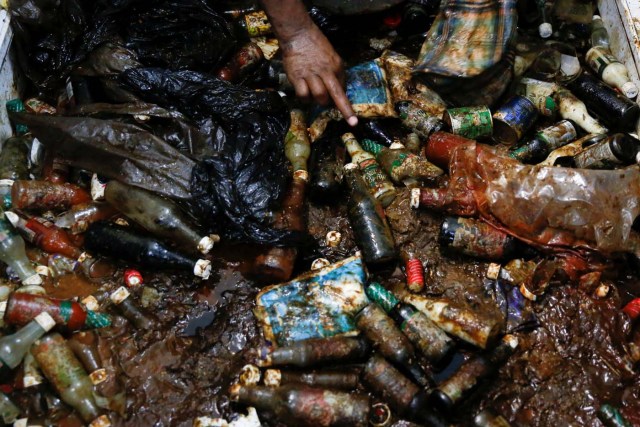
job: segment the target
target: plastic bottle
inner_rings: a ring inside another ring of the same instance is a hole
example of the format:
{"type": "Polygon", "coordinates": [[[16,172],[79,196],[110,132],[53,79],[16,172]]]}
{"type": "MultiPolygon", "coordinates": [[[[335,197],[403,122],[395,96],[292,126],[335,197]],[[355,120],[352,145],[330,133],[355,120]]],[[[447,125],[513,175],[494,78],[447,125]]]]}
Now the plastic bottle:
{"type": "Polygon", "coordinates": [[[464,137],[445,132],[434,132],[428,140],[424,148],[424,155],[428,160],[437,166],[445,170],[449,170],[449,163],[453,150],[460,145],[471,142],[471,140],[464,137]]]}
{"type": "Polygon", "coordinates": [[[510,152],[509,156],[525,163],[537,163],[545,159],[550,152],[569,143],[577,138],[577,133],[572,121],[564,120],[536,133],[535,137],[531,140],[518,147],[510,152]]]}
{"type": "Polygon", "coordinates": [[[589,133],[598,134],[608,133],[608,129],[604,127],[601,123],[590,115],[587,111],[586,105],[572,93],[565,89],[561,89],[556,92],[556,96],[558,100],[560,114],[563,119],[570,120],[589,133]]]}
{"type": "Polygon", "coordinates": [[[362,176],[368,187],[372,195],[381,203],[383,207],[387,207],[394,199],[396,195],[396,189],[383,172],[379,165],[376,161],[374,155],[364,150],[352,133],[346,133],[341,137],[351,157],[353,163],[357,165],[362,172],[362,176]]]}
{"type": "Polygon", "coordinates": [[[516,349],[518,345],[518,338],[512,335],[505,335],[500,344],[486,355],[478,355],[463,363],[453,375],[442,382],[437,387],[431,394],[430,399],[444,410],[450,412],[458,402],[469,396],[477,387],[481,381],[495,373],[506,361],[516,349]]]}
{"type": "Polygon", "coordinates": [[[18,230],[27,241],[49,253],[58,253],[70,258],[77,259],[81,254],[81,250],[72,243],[65,231],[57,227],[51,222],[41,217],[23,217],[14,212],[9,211],[4,214],[16,229],[18,230]]]}
{"type": "Polygon", "coordinates": [[[0,259],[12,269],[17,274],[24,285],[38,285],[42,283],[42,279],[36,272],[26,254],[24,240],[13,229],[9,221],[4,218],[0,217],[0,259]]]}
{"type": "Polygon", "coordinates": [[[372,282],[367,286],[366,291],[367,296],[385,310],[396,323],[400,329],[423,355],[430,360],[436,362],[444,358],[452,349],[454,345],[453,341],[446,334],[446,333],[435,324],[424,314],[409,304],[400,301],[389,291],[380,284],[376,282],[372,282]]]}
{"type": "Polygon", "coordinates": [[[126,185],[114,180],[107,184],[104,192],[105,200],[129,218],[153,234],[172,241],[181,247],[193,252],[197,250],[204,254],[208,253],[219,239],[217,235],[204,236],[193,224],[187,215],[173,202],[146,190],[136,187],[126,185]]]}
{"type": "Polygon", "coordinates": [[[2,149],[0,152],[0,179],[21,180],[29,179],[29,149],[28,140],[24,137],[11,137],[2,144],[2,149]]]}
{"type": "Polygon", "coordinates": [[[74,205],[91,201],[91,197],[86,191],[79,187],[72,184],[62,184],[44,181],[34,181],[16,180],[13,185],[11,195],[13,208],[24,209],[38,209],[42,210],[57,209],[68,209],[74,205]]]}
{"type": "Polygon", "coordinates": [[[383,263],[393,259],[397,256],[392,234],[383,209],[379,202],[372,196],[357,168],[354,164],[350,164],[345,167],[346,180],[349,190],[349,195],[347,203],[347,212],[356,243],[362,252],[363,258],[367,264],[383,263]]]}
{"type": "Polygon", "coordinates": [[[616,167],[634,164],[640,162],[640,141],[630,135],[618,133],[610,136],[603,140],[595,144],[588,147],[573,157],[573,163],[577,168],[596,169],[612,169],[616,167]]]}
{"type": "Polygon", "coordinates": [[[153,239],[138,234],[123,226],[102,222],[98,222],[90,225],[85,235],[85,247],[88,251],[126,261],[133,262],[145,268],[191,270],[194,275],[206,279],[210,276],[211,265],[209,260],[195,259],[173,250],[153,239]]]}
{"type": "Polygon", "coordinates": [[[402,183],[408,179],[425,180],[431,181],[442,175],[444,171],[423,158],[415,155],[405,149],[403,145],[398,143],[393,143],[389,149],[369,139],[364,139],[361,146],[367,151],[375,155],[376,160],[389,177],[396,183],[402,183]]]}
{"type": "Polygon", "coordinates": [[[356,338],[346,337],[332,337],[328,338],[311,339],[297,342],[289,346],[276,348],[266,347],[257,350],[257,356],[256,365],[263,367],[289,365],[300,367],[307,367],[327,362],[353,361],[361,359],[369,353],[371,348],[367,340],[361,337],[356,338]]]}
{"type": "Polygon", "coordinates": [[[31,351],[41,368],[43,373],[63,401],[77,411],[86,423],[99,423],[98,419],[103,411],[97,405],[93,396],[93,386],[86,372],[61,335],[57,333],[52,333],[38,340],[33,346],[31,351]]]}
{"type": "Polygon", "coordinates": [[[55,321],[48,313],[44,312],[39,314],[31,321],[14,333],[0,338],[0,360],[1,366],[0,371],[5,373],[9,370],[14,369],[19,365],[26,354],[34,343],[55,326],[55,321]]]}
{"type": "Polygon", "coordinates": [[[628,98],[633,99],[637,97],[638,93],[638,87],[630,80],[626,66],[619,62],[607,48],[598,46],[594,46],[586,53],[585,58],[587,63],[605,83],[618,89],[628,98]]]}
{"type": "Polygon", "coordinates": [[[297,426],[319,427],[340,426],[367,427],[369,421],[371,406],[370,399],[367,395],[326,390],[299,385],[286,385],[278,388],[260,387],[246,387],[239,385],[233,385],[230,391],[231,399],[243,404],[272,412],[280,419],[297,426]]]}
{"type": "Polygon", "coordinates": [[[21,326],[26,324],[35,318],[40,312],[45,312],[51,316],[58,325],[62,325],[69,330],[78,330],[82,328],[101,328],[111,326],[111,320],[110,316],[104,313],[99,313],[89,310],[85,310],[78,302],[67,300],[57,299],[45,296],[14,292],[8,298],[4,312],[4,323],[21,326]]]}

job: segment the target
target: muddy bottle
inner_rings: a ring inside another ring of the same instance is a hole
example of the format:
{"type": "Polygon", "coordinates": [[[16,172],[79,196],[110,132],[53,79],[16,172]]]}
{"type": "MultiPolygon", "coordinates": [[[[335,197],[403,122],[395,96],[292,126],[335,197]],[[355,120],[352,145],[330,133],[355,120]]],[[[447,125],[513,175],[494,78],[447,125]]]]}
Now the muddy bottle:
{"type": "Polygon", "coordinates": [[[396,258],[396,252],[392,235],[383,209],[379,202],[370,194],[363,179],[355,165],[349,164],[344,168],[349,192],[347,204],[347,211],[349,220],[354,233],[356,243],[362,252],[363,258],[367,264],[383,263],[396,258]]]}
{"type": "Polygon", "coordinates": [[[117,214],[117,210],[108,203],[90,202],[73,206],[70,210],[56,217],[54,224],[58,227],[70,230],[71,234],[77,234],[85,232],[87,228],[91,223],[109,219],[117,214]]]}
{"type": "Polygon", "coordinates": [[[0,259],[12,269],[19,277],[23,284],[28,285],[38,285],[42,283],[42,280],[33,267],[26,254],[24,241],[21,236],[14,231],[9,221],[4,218],[0,218],[0,259]]]}
{"type": "Polygon", "coordinates": [[[533,103],[540,114],[549,117],[553,117],[557,112],[558,107],[554,99],[555,94],[559,88],[557,84],[526,77],[523,77],[518,83],[516,91],[518,95],[526,97],[533,103]]]}
{"type": "Polygon", "coordinates": [[[358,385],[359,381],[359,376],[356,372],[342,371],[297,372],[290,372],[277,369],[269,369],[265,371],[263,382],[267,387],[278,387],[285,384],[303,384],[314,387],[351,390],[355,389],[358,385]]]}
{"type": "Polygon", "coordinates": [[[612,127],[627,130],[634,130],[640,113],[640,106],[625,96],[618,93],[604,83],[587,72],[583,72],[579,77],[569,83],[567,87],[571,90],[573,94],[583,101],[587,107],[601,118],[603,122],[612,127]]]}
{"type": "MultiPolygon", "coordinates": [[[[310,153],[310,143],[307,133],[304,113],[300,110],[294,108],[291,112],[291,125],[285,140],[285,154],[292,166],[294,172],[290,186],[282,202],[281,210],[277,215],[274,225],[276,228],[302,232],[306,230],[305,212],[304,205],[308,180],[307,163],[310,153]]],[[[292,247],[287,248],[273,247],[258,256],[254,265],[254,270],[260,280],[272,282],[281,282],[290,280],[297,255],[297,249],[292,247]]]]}
{"type": "Polygon", "coordinates": [[[9,297],[6,303],[6,308],[4,314],[4,319],[5,323],[15,325],[24,325],[31,321],[41,312],[45,312],[51,316],[58,325],[62,325],[68,330],[78,330],[84,328],[101,328],[111,326],[111,319],[109,315],[84,309],[79,303],[69,300],[64,300],[52,298],[45,296],[14,292],[9,297]]]}
{"type": "Polygon", "coordinates": [[[605,83],[618,89],[624,95],[628,98],[633,99],[637,97],[638,93],[638,89],[636,85],[630,81],[626,67],[616,59],[608,48],[598,46],[594,46],[586,53],[585,58],[586,62],[592,69],[605,83]]]}
{"type": "Polygon", "coordinates": [[[618,409],[608,404],[603,404],[599,409],[597,415],[599,420],[607,427],[631,427],[632,425],[620,412],[618,409]]]}
{"type": "Polygon", "coordinates": [[[20,363],[34,342],[35,342],[55,326],[55,322],[48,313],[43,312],[39,314],[31,321],[14,333],[0,338],[0,373],[5,373],[12,369],[15,369],[20,363]]]}
{"type": "Polygon", "coordinates": [[[19,180],[24,180],[29,178],[29,148],[28,141],[23,137],[11,137],[2,144],[2,149],[0,152],[0,179],[19,180]]]}
{"type": "Polygon", "coordinates": [[[204,254],[208,253],[219,239],[218,235],[203,236],[196,228],[188,217],[180,209],[176,204],[169,200],[141,188],[129,186],[113,180],[106,185],[104,194],[106,201],[136,223],[155,235],[173,241],[179,246],[194,252],[197,250],[204,254]]]}
{"type": "Polygon", "coordinates": [[[374,354],[366,363],[362,373],[363,382],[375,392],[381,395],[391,408],[398,412],[401,416],[406,417],[415,422],[434,427],[442,427],[450,425],[427,403],[428,393],[417,386],[380,355],[374,354]]]}
{"type": "Polygon", "coordinates": [[[376,120],[362,120],[360,123],[363,133],[371,140],[386,147],[390,147],[395,141],[394,137],[376,120]]]}
{"type": "Polygon", "coordinates": [[[367,340],[361,337],[356,338],[344,337],[333,337],[327,338],[311,339],[297,342],[289,346],[276,348],[266,347],[257,350],[257,356],[256,365],[263,367],[289,365],[300,367],[308,367],[319,364],[329,362],[350,361],[359,360],[363,358],[369,353],[371,348],[367,340]]]}
{"type": "Polygon", "coordinates": [[[436,117],[430,116],[423,110],[419,108],[409,101],[400,101],[395,104],[395,108],[404,126],[409,129],[420,137],[426,139],[434,132],[436,132],[442,129],[444,125],[442,121],[436,117]]]}
{"type": "Polygon", "coordinates": [[[153,239],[136,233],[125,227],[103,222],[97,222],[89,226],[85,236],[85,246],[88,251],[118,259],[135,263],[145,268],[191,270],[195,276],[208,279],[211,268],[210,261],[190,257],[173,250],[153,239]]]}
{"type": "Polygon", "coordinates": [[[501,326],[498,319],[483,316],[453,302],[448,300],[429,298],[421,295],[409,294],[403,295],[403,301],[407,302],[427,315],[429,319],[449,334],[476,346],[485,349],[493,342],[500,331],[501,326]]]}
{"type": "Polygon", "coordinates": [[[392,144],[389,149],[380,144],[365,138],[362,142],[362,147],[367,151],[375,155],[376,160],[389,177],[396,183],[402,183],[408,179],[427,180],[433,180],[444,173],[442,169],[432,164],[424,158],[417,156],[406,150],[402,144],[396,143],[392,144]]]}
{"type": "Polygon", "coordinates": [[[63,401],[76,410],[85,422],[90,423],[100,417],[102,411],[97,405],[93,396],[93,386],[86,372],[61,335],[57,333],[53,333],[42,338],[35,343],[31,350],[45,376],[63,401]]]}
{"type": "Polygon", "coordinates": [[[91,201],[91,197],[86,191],[79,187],[72,184],[60,184],[44,181],[31,181],[19,180],[14,182],[11,195],[12,201],[12,207],[20,209],[38,209],[42,210],[55,209],[68,209],[74,205],[91,201]]]}
{"type": "Polygon", "coordinates": [[[351,157],[353,163],[357,165],[362,172],[362,176],[372,195],[381,203],[383,207],[387,207],[394,199],[396,195],[396,189],[383,172],[379,165],[376,161],[374,155],[364,150],[352,133],[347,133],[342,135],[342,139],[351,157]]]}
{"type": "Polygon", "coordinates": [[[586,105],[572,93],[565,89],[559,89],[556,93],[559,105],[559,112],[563,119],[570,120],[589,133],[596,134],[601,134],[609,132],[601,123],[590,115],[587,111],[586,105]]]}
{"type": "Polygon", "coordinates": [[[245,39],[248,38],[263,36],[271,34],[273,30],[271,25],[265,12],[261,10],[253,11],[239,16],[235,19],[234,24],[238,36],[245,39]]]}
{"type": "Polygon", "coordinates": [[[470,256],[490,260],[498,260],[511,257],[522,253],[524,249],[524,245],[511,236],[493,227],[482,221],[469,218],[461,218],[449,217],[442,223],[439,239],[441,245],[456,252],[470,256]]]}
{"type": "Polygon", "coordinates": [[[594,15],[592,19],[591,30],[591,47],[601,47],[606,49],[610,49],[610,41],[608,33],[599,15],[594,15]]]}
{"type": "Polygon", "coordinates": [[[522,137],[535,123],[538,117],[538,110],[535,104],[529,98],[519,95],[515,95],[493,113],[493,136],[495,140],[503,144],[512,145],[519,141],[522,137]]]}
{"type": "Polygon", "coordinates": [[[391,316],[402,331],[422,354],[430,360],[436,362],[445,357],[453,347],[454,343],[446,334],[446,333],[435,324],[423,313],[411,305],[400,301],[389,291],[380,284],[372,281],[367,287],[366,292],[367,296],[381,307],[391,316]]]}
{"type": "Polygon", "coordinates": [[[440,408],[446,411],[451,411],[457,403],[470,395],[481,381],[495,373],[502,366],[515,350],[518,345],[518,338],[512,335],[505,335],[499,345],[487,354],[478,355],[463,363],[457,371],[450,377],[438,385],[438,386],[431,394],[430,399],[440,408]]]}
{"type": "Polygon", "coordinates": [[[217,71],[216,76],[223,80],[231,82],[236,82],[240,81],[250,73],[258,68],[260,64],[264,59],[263,53],[259,46],[253,42],[249,42],[240,48],[222,68],[217,71]]]}
{"type": "Polygon", "coordinates": [[[533,139],[518,147],[510,152],[509,156],[524,163],[537,163],[544,160],[550,152],[567,144],[577,138],[577,132],[572,122],[567,120],[564,120],[560,122],[544,129],[538,132],[533,139]]]}
{"type": "Polygon", "coordinates": [[[311,148],[311,153],[309,161],[310,176],[309,189],[309,195],[312,200],[322,202],[332,201],[340,195],[342,187],[343,167],[346,155],[345,149],[341,144],[337,143],[337,138],[326,137],[322,137],[313,144],[311,148]]]}
{"type": "Polygon", "coordinates": [[[424,148],[424,155],[428,160],[437,166],[445,170],[449,170],[449,163],[452,155],[455,148],[463,144],[474,142],[471,140],[460,136],[445,132],[435,132],[428,140],[424,148]]]}
{"type": "Polygon", "coordinates": [[[78,258],[82,251],[72,243],[65,231],[57,227],[51,222],[41,217],[32,216],[30,217],[25,214],[22,217],[14,212],[8,211],[5,216],[27,241],[49,253],[58,253],[70,258],[78,258]]]}
{"type": "Polygon", "coordinates": [[[479,427],[510,427],[509,422],[505,418],[500,415],[496,415],[489,411],[485,409],[477,414],[474,418],[474,426],[479,427]]]}
{"type": "Polygon", "coordinates": [[[359,312],[355,318],[358,329],[371,341],[378,352],[393,363],[400,369],[405,372],[419,384],[422,386],[428,386],[431,380],[417,362],[414,348],[407,336],[402,333],[395,323],[379,305],[371,303],[359,312]]]}
{"type": "Polygon", "coordinates": [[[640,162],[640,141],[630,135],[618,133],[610,136],[602,141],[588,147],[573,157],[573,163],[577,168],[596,169],[611,169],[622,166],[634,164],[640,162]]]}
{"type": "Polygon", "coordinates": [[[327,390],[300,385],[286,385],[278,388],[260,387],[246,387],[234,384],[229,392],[232,399],[248,406],[253,406],[260,410],[267,410],[273,413],[281,420],[286,420],[294,425],[314,427],[345,426],[356,426],[365,427],[369,424],[370,408],[370,398],[366,395],[327,390]]]}
{"type": "Polygon", "coordinates": [[[18,418],[22,412],[9,398],[4,392],[0,392],[0,416],[4,424],[7,425],[13,424],[18,418]]]}
{"type": "Polygon", "coordinates": [[[404,140],[404,145],[411,153],[416,154],[420,153],[422,146],[422,142],[417,134],[413,133],[407,134],[404,140]]]}
{"type": "Polygon", "coordinates": [[[12,180],[0,180],[0,208],[4,211],[11,209],[12,205],[11,198],[11,192],[14,181],[12,180]]]}
{"type": "Polygon", "coordinates": [[[94,331],[84,331],[73,334],[67,343],[75,355],[81,362],[84,367],[89,373],[89,377],[93,385],[97,385],[103,382],[107,379],[107,373],[105,368],[103,368],[102,360],[98,350],[98,338],[94,331]]]}
{"type": "Polygon", "coordinates": [[[121,287],[109,295],[112,302],[116,307],[119,313],[132,323],[137,329],[142,329],[146,330],[153,329],[156,325],[154,320],[140,308],[137,305],[130,296],[129,292],[125,287],[121,287]]]}

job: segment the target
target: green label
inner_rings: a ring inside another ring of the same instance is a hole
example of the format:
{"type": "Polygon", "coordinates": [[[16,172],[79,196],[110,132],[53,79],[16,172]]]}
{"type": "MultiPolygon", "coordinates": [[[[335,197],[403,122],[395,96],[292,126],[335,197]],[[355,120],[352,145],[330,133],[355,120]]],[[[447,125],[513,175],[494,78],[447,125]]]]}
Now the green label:
{"type": "Polygon", "coordinates": [[[380,284],[376,282],[372,282],[366,289],[366,293],[368,297],[382,307],[386,312],[390,312],[399,302],[397,298],[389,291],[380,284]]]}
{"type": "Polygon", "coordinates": [[[60,315],[63,320],[65,324],[69,321],[73,313],[72,306],[70,301],[63,301],[61,302],[60,303],[60,315]]]}

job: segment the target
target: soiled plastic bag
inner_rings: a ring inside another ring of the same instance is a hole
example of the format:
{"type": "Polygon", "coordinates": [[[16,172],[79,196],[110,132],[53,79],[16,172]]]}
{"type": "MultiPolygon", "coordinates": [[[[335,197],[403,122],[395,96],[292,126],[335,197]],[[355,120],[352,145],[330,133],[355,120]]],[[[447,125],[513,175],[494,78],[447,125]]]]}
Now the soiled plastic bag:
{"type": "Polygon", "coordinates": [[[297,232],[273,229],[269,221],[271,210],[284,193],[287,183],[287,168],[284,153],[284,139],[289,126],[290,116],[285,104],[276,92],[256,91],[230,84],[210,75],[187,71],[172,71],[156,68],[129,69],[122,74],[125,83],[143,98],[167,108],[176,108],[196,122],[200,128],[207,128],[212,137],[213,154],[201,157],[193,172],[190,189],[194,214],[210,223],[215,223],[217,228],[227,239],[274,244],[297,244],[304,238],[297,232]]]}
{"type": "Polygon", "coordinates": [[[75,74],[87,76],[100,76],[100,77],[117,75],[130,68],[138,68],[142,66],[138,60],[137,55],[130,50],[116,43],[105,43],[97,48],[88,55],[87,59],[80,64],[74,71],[75,74]]]}
{"type": "Polygon", "coordinates": [[[640,255],[640,241],[638,233],[632,230],[633,222],[640,212],[640,169],[636,166],[620,170],[589,170],[557,167],[524,165],[517,161],[497,154],[494,148],[479,143],[467,143],[455,148],[450,163],[450,201],[467,197],[465,213],[469,215],[479,214],[482,218],[502,230],[539,247],[564,251],[595,250],[606,255],[618,252],[630,252],[640,255]]]}

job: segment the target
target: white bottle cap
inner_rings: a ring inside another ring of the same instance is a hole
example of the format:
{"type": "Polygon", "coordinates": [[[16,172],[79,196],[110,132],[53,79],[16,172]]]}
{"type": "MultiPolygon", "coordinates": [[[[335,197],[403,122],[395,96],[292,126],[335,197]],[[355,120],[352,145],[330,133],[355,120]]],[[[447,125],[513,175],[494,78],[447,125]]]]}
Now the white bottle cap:
{"type": "Polygon", "coordinates": [[[309,178],[309,175],[307,171],[305,170],[299,169],[301,170],[296,170],[293,175],[294,178],[297,178],[304,181],[304,182],[308,182],[309,178]]]}
{"type": "Polygon", "coordinates": [[[401,143],[399,142],[394,142],[388,147],[391,149],[402,149],[406,147],[401,143]]]}
{"type": "Polygon", "coordinates": [[[354,163],[348,163],[342,168],[345,170],[352,170],[357,168],[358,166],[354,163]]]}
{"type": "Polygon", "coordinates": [[[519,340],[515,335],[507,334],[502,339],[502,341],[508,345],[513,349],[514,349],[518,346],[519,342],[519,340]]]}
{"type": "Polygon", "coordinates": [[[544,38],[548,38],[552,35],[553,31],[552,26],[550,23],[544,23],[540,24],[538,29],[540,37],[544,38]]]}
{"type": "Polygon", "coordinates": [[[410,203],[410,207],[414,209],[415,209],[419,208],[420,204],[420,192],[421,194],[420,188],[414,188],[411,190],[410,203]]]}
{"type": "Polygon", "coordinates": [[[113,303],[115,304],[119,304],[126,300],[130,295],[129,291],[123,286],[117,289],[117,290],[110,294],[110,298],[113,303]]]}
{"type": "Polygon", "coordinates": [[[0,179],[0,187],[12,187],[14,183],[14,180],[8,179],[0,179]]]}
{"type": "Polygon", "coordinates": [[[15,227],[18,223],[20,218],[19,217],[17,214],[11,211],[5,211],[5,216],[10,223],[15,227]]]}
{"type": "Polygon", "coordinates": [[[280,370],[276,369],[269,369],[265,371],[265,372],[263,381],[265,386],[270,387],[279,387],[281,382],[281,374],[280,370]]]}
{"type": "Polygon", "coordinates": [[[101,368],[94,371],[89,374],[90,379],[93,385],[96,385],[101,383],[105,381],[108,377],[106,369],[102,368],[101,368]]]}
{"type": "Polygon", "coordinates": [[[219,237],[216,235],[210,235],[202,238],[199,242],[197,246],[197,248],[201,253],[206,254],[210,252],[210,251],[213,247],[215,243],[215,242],[219,241],[219,237]],[[214,239],[217,238],[217,240],[214,239]]]}
{"type": "Polygon", "coordinates": [[[46,312],[42,312],[36,316],[34,320],[46,331],[50,330],[54,327],[56,323],[54,319],[46,312]]]}
{"type": "Polygon", "coordinates": [[[243,367],[241,373],[239,377],[239,381],[241,385],[248,386],[253,386],[257,385],[260,380],[261,376],[260,370],[257,366],[252,364],[248,364],[243,367]]]}
{"type": "Polygon", "coordinates": [[[85,307],[85,308],[89,310],[96,311],[100,308],[98,300],[94,297],[94,296],[90,295],[85,298],[81,300],[81,302],[85,307]]]}
{"type": "Polygon", "coordinates": [[[27,427],[28,425],[28,418],[23,418],[15,421],[14,420],[13,427],[27,427]]]}
{"type": "Polygon", "coordinates": [[[199,259],[196,263],[194,267],[193,273],[195,276],[203,278],[205,280],[209,278],[211,271],[211,263],[209,260],[199,259]]]}
{"type": "Polygon", "coordinates": [[[311,264],[310,268],[312,271],[319,270],[331,264],[330,261],[325,258],[319,258],[315,260],[311,264]]]}
{"type": "Polygon", "coordinates": [[[342,239],[342,234],[336,230],[332,230],[327,233],[325,240],[326,245],[330,247],[337,247],[340,243],[342,239]]]}
{"type": "Polygon", "coordinates": [[[106,185],[106,183],[101,182],[97,174],[94,173],[91,180],[91,196],[94,201],[103,200],[104,198],[104,192],[106,185]]]}
{"type": "Polygon", "coordinates": [[[638,88],[634,83],[629,81],[622,85],[621,90],[624,95],[628,98],[631,99],[635,99],[638,95],[638,88]]]}
{"type": "Polygon", "coordinates": [[[35,274],[22,281],[23,285],[39,285],[43,283],[42,279],[39,274],[35,274]]]}
{"type": "Polygon", "coordinates": [[[601,16],[597,15],[593,15],[592,19],[593,21],[597,20],[601,20],[602,19],[601,16]]]}

